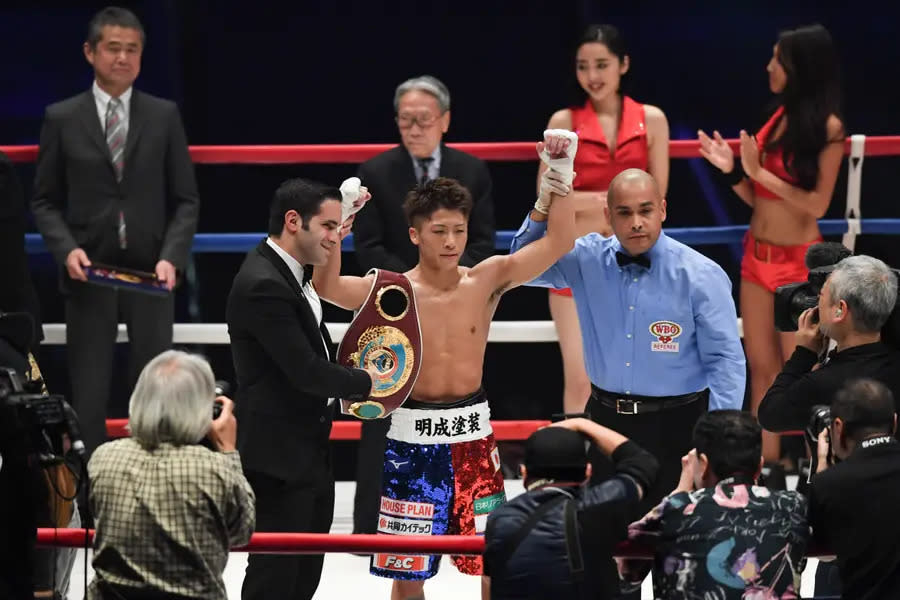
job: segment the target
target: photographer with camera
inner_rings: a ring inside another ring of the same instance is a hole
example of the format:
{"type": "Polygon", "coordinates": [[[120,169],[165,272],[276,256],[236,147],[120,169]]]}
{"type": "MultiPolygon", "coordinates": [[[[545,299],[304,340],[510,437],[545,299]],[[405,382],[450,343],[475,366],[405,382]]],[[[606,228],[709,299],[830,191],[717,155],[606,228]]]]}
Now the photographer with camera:
{"type": "Polygon", "coordinates": [[[651,454],[621,434],[584,418],[571,418],[538,430],[525,441],[525,463],[520,468],[526,492],[495,509],[488,517],[485,534],[485,574],[490,576],[490,597],[494,600],[529,598],[618,598],[618,578],[612,556],[618,542],[625,539],[631,515],[642,497],[653,485],[659,465],[651,454]],[[591,482],[592,467],[588,455],[588,440],[614,464],[614,474],[601,482],[591,482]]]}
{"type": "Polygon", "coordinates": [[[858,600],[900,598],[900,521],[896,517],[896,508],[900,503],[900,448],[895,437],[897,420],[894,396],[886,386],[871,379],[858,379],[848,383],[836,393],[830,409],[831,424],[818,433],[818,472],[812,479],[809,503],[809,518],[813,531],[813,540],[835,553],[842,583],[842,597],[858,600]]]}
{"type": "Polygon", "coordinates": [[[642,519],[630,525],[628,538],[653,552],[654,560],[628,559],[619,561],[623,591],[636,590],[652,567],[654,582],[654,598],[661,600],[682,600],[686,598],[713,598],[722,600],[796,598],[799,592],[803,558],[809,536],[807,520],[807,498],[795,491],[774,491],[756,484],[763,465],[762,429],[750,412],[718,409],[702,415],[693,429],[694,448],[682,458],[681,479],[672,493],[642,519]]]}
{"type": "MultiPolygon", "coordinates": [[[[882,342],[882,330],[896,307],[898,286],[897,276],[886,264],[875,258],[863,255],[846,257],[835,266],[822,285],[817,306],[803,311],[797,320],[796,348],[760,404],[758,415],[761,426],[771,431],[803,429],[809,421],[812,408],[818,404],[828,404],[843,384],[853,378],[868,377],[884,383],[896,396],[900,393],[900,351],[882,342]],[[827,347],[826,336],[836,343],[835,351],[828,356],[824,364],[820,364],[820,356],[827,347]]],[[[816,274],[811,271],[810,280],[816,274]]]]}
{"type": "Polygon", "coordinates": [[[142,600],[146,598],[174,600],[189,598],[226,599],[223,575],[230,547],[247,543],[255,525],[255,495],[244,476],[236,444],[237,425],[231,399],[216,395],[212,369],[202,357],[172,350],[158,355],[144,367],[130,400],[129,419],[130,437],[103,444],[95,450],[88,465],[91,486],[90,501],[96,521],[94,572],[88,595],[91,600],[142,600]],[[204,437],[209,439],[216,451],[203,446],[204,437]]]}

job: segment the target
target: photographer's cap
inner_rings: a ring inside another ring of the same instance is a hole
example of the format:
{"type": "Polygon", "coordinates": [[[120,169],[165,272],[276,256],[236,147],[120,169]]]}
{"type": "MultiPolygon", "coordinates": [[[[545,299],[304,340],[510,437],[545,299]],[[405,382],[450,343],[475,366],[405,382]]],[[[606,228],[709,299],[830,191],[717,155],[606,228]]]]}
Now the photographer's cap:
{"type": "Polygon", "coordinates": [[[549,426],[536,431],[525,441],[525,458],[524,463],[530,477],[551,475],[555,472],[562,470],[584,469],[587,465],[586,438],[581,434],[566,428],[549,426]]]}

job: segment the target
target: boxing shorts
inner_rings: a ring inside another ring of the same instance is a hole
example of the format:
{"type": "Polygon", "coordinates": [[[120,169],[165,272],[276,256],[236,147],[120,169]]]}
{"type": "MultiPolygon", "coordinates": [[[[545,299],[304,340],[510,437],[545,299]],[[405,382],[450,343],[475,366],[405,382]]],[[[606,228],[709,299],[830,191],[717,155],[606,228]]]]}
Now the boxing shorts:
{"type": "MultiPolygon", "coordinates": [[[[499,455],[490,423],[490,413],[483,390],[456,402],[445,404],[425,403],[410,399],[393,413],[386,444],[382,494],[378,522],[378,533],[397,535],[483,535],[489,513],[506,500],[499,455]]],[[[441,555],[406,555],[379,553],[372,556],[370,573],[391,579],[423,580],[433,577],[438,571],[441,555]]],[[[480,576],[483,566],[481,556],[453,556],[452,560],[461,573],[480,576]]]]}

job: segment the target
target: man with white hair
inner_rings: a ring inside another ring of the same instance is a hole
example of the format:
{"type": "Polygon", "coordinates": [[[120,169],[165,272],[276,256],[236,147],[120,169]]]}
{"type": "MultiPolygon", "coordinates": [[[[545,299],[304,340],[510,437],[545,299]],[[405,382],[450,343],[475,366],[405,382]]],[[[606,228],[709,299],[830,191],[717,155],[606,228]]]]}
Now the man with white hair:
{"type": "Polygon", "coordinates": [[[802,429],[808,425],[813,405],[831,404],[836,392],[851,379],[866,377],[884,383],[896,398],[900,398],[900,351],[882,342],[881,331],[893,311],[897,301],[898,281],[894,272],[883,262],[873,257],[861,255],[848,257],[839,262],[822,287],[817,307],[808,309],[799,316],[795,350],[759,405],[758,418],[761,425],[771,431],[802,429]],[[826,345],[826,336],[837,343],[835,351],[819,369],[814,369],[826,345]]]}
{"type": "Polygon", "coordinates": [[[235,448],[237,427],[231,399],[216,395],[213,374],[209,364],[201,357],[174,350],[160,354],[143,368],[129,403],[129,425],[131,437],[106,443],[97,448],[89,461],[90,501],[96,523],[94,567],[95,577],[88,590],[90,600],[153,599],[181,600],[186,598],[227,599],[223,576],[230,547],[247,543],[255,526],[255,496],[242,471],[241,460],[235,448]],[[221,404],[221,414],[213,420],[214,403],[221,404]],[[217,452],[199,444],[208,437],[217,452]]]}
{"type": "MultiPolygon", "coordinates": [[[[396,88],[393,101],[395,118],[402,144],[376,156],[361,165],[357,174],[372,196],[365,209],[356,215],[353,232],[357,263],[364,274],[374,267],[404,274],[419,262],[418,248],[410,241],[408,222],[403,211],[404,200],[412,189],[440,176],[455,179],[471,193],[473,203],[468,222],[468,240],[459,259],[460,266],[472,267],[494,253],[495,233],[491,177],[484,160],[446,146],[442,141],[450,126],[450,93],[444,83],[429,74],[405,80],[396,88]]],[[[354,511],[354,533],[375,533],[380,500],[382,461],[390,418],[363,422],[357,462],[357,484],[354,511]]]]}

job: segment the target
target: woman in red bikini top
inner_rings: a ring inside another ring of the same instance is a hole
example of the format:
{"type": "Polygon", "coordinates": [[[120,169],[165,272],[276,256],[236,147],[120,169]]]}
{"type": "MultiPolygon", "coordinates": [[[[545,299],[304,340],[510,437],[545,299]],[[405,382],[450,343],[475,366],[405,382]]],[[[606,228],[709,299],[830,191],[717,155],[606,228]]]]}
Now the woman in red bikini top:
{"type": "MultiPolygon", "coordinates": [[[[817,222],[828,210],[843,155],[844,127],[839,114],[840,98],[836,53],[829,33],[820,24],[782,32],[767,67],[771,92],[780,96],[780,105],[754,138],[742,130],[740,134],[740,162],[717,131],[710,137],[700,130],[701,154],[722,172],[735,193],[753,209],[749,232],[745,237],[741,274],[740,304],[746,351],[750,368],[752,409],[756,413],[759,403],[796,346],[794,333],[775,334],[772,293],[779,285],[805,280],[807,275],[804,259],[807,247],[822,240],[817,222]]],[[[764,432],[763,453],[767,462],[780,460],[778,437],[764,432]]]]}
{"type": "MultiPolygon", "coordinates": [[[[612,232],[605,215],[606,192],[613,177],[627,168],[639,168],[651,172],[665,197],[669,172],[669,130],[665,114],[657,107],[639,103],[620,93],[620,82],[631,66],[622,35],[615,27],[606,24],[589,26],[576,48],[576,78],[586,97],[584,105],[559,110],[551,116],[547,128],[575,130],[579,137],[578,151],[575,158],[574,199],[576,203],[579,236],[594,232],[609,236],[612,232]]],[[[564,409],[568,412],[582,412],[590,392],[590,382],[585,371],[580,330],[575,305],[569,290],[550,290],[550,309],[559,337],[564,369],[564,409]]],[[[541,163],[538,174],[538,189],[541,175],[546,167],[541,163]]]]}

